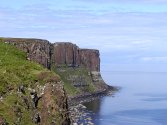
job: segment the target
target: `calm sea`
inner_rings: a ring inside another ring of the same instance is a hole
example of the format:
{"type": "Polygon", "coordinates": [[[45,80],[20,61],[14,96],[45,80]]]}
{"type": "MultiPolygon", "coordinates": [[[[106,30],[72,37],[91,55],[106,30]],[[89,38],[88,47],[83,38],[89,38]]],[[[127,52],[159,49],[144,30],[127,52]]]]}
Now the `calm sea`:
{"type": "Polygon", "coordinates": [[[122,87],[120,91],[114,94],[114,96],[106,97],[104,97],[98,100],[84,104],[86,105],[88,110],[91,114],[93,121],[96,125],[167,125],[167,73],[165,72],[103,72],[103,77],[106,81],[109,84],[122,87]]]}

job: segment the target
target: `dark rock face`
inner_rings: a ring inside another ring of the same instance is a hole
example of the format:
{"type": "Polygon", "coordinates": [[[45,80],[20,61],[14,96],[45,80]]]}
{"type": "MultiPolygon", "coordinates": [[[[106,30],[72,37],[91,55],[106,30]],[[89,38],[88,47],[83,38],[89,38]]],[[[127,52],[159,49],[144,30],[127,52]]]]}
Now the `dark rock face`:
{"type": "Polygon", "coordinates": [[[41,120],[39,113],[36,113],[33,118],[33,120],[35,124],[40,124],[41,120]]]}
{"type": "Polygon", "coordinates": [[[37,108],[39,99],[41,98],[39,96],[38,98],[37,92],[31,92],[30,95],[31,93],[33,107],[36,108],[37,108]]]}
{"type": "Polygon", "coordinates": [[[52,60],[53,64],[55,64],[57,66],[68,65],[66,66],[73,67],[83,66],[86,67],[88,70],[93,71],[100,71],[100,63],[99,52],[98,50],[88,49],[79,49],[79,47],[74,44],[70,43],[55,43],[53,46],[53,52],[51,60],[52,60]]]}
{"type": "Polygon", "coordinates": [[[99,51],[98,50],[88,49],[80,49],[79,53],[81,62],[81,66],[82,65],[86,67],[91,71],[100,71],[100,64],[99,51]]]}
{"type": "Polygon", "coordinates": [[[77,45],[67,42],[59,42],[52,44],[48,42],[50,41],[39,39],[31,39],[11,38],[4,38],[4,42],[12,44],[16,46],[17,48],[22,50],[27,53],[27,59],[34,61],[40,64],[49,69],[50,69],[51,65],[59,66],[63,66],[65,65],[69,67],[75,67],[82,66],[86,67],[89,71],[100,71],[100,63],[99,52],[98,50],[88,49],[80,49],[77,45]]]}
{"type": "Polygon", "coordinates": [[[54,65],[59,66],[66,65],[70,67],[74,67],[79,65],[79,47],[74,44],[70,43],[54,43],[53,46],[52,61],[54,65]]]}
{"type": "Polygon", "coordinates": [[[9,43],[14,45],[18,48],[22,50],[27,53],[27,59],[32,60],[44,66],[45,67],[50,68],[50,45],[49,41],[45,40],[37,39],[25,39],[17,38],[19,39],[15,38],[6,38],[5,37],[4,42],[9,43]]]}
{"type": "Polygon", "coordinates": [[[51,124],[56,125],[69,125],[70,123],[70,121],[68,111],[67,97],[62,84],[58,84],[56,85],[49,83],[47,83],[45,88],[44,93],[42,100],[42,108],[43,106],[41,113],[41,125],[47,125],[51,124]],[[49,119],[52,119],[52,121],[47,120],[49,119]]]}
{"type": "MultiPolygon", "coordinates": [[[[98,78],[102,79],[100,73],[100,55],[98,50],[90,49],[81,49],[75,44],[67,42],[59,42],[52,44],[48,42],[50,41],[39,39],[31,39],[13,38],[3,38],[3,41],[14,45],[18,48],[26,52],[27,54],[27,59],[31,60],[43,65],[45,67],[49,69],[53,66],[60,67],[66,66],[69,67],[82,67],[87,69],[91,74],[93,82],[98,82],[97,78],[98,78]],[[98,73],[93,73],[93,72],[97,72],[98,73]],[[94,74],[98,74],[99,75],[94,75],[94,74]]],[[[99,80],[101,81],[105,82],[103,80],[99,80]]]]}

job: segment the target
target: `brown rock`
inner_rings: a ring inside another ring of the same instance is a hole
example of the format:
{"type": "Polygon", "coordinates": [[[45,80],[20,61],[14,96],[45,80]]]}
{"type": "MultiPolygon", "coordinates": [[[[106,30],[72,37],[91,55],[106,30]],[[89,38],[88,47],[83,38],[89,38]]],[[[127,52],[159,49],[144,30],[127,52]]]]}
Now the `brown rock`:
{"type": "Polygon", "coordinates": [[[4,118],[0,116],[0,125],[8,125],[8,124],[5,119],[2,119],[4,118]]]}
{"type": "Polygon", "coordinates": [[[18,49],[22,50],[27,53],[27,59],[34,61],[50,69],[50,45],[49,41],[40,39],[29,39],[13,38],[6,38],[5,37],[4,42],[9,43],[15,45],[18,49]]]}
{"type": "Polygon", "coordinates": [[[56,43],[53,45],[52,60],[53,64],[57,66],[63,66],[63,65],[75,67],[79,66],[83,66],[90,70],[91,71],[100,71],[100,63],[99,52],[98,50],[88,49],[79,49],[79,47],[74,44],[70,43],[56,43]]]}
{"type": "Polygon", "coordinates": [[[79,52],[80,59],[81,61],[81,65],[85,66],[88,70],[93,71],[100,71],[100,64],[99,51],[98,50],[90,49],[80,49],[79,52]]]}
{"type": "Polygon", "coordinates": [[[0,117],[0,125],[2,125],[4,121],[3,122],[3,118],[0,117]]]}
{"type": "Polygon", "coordinates": [[[70,43],[66,42],[68,43],[61,42],[63,43],[55,43],[53,44],[52,61],[54,65],[59,66],[65,65],[69,66],[74,67],[79,65],[79,57],[78,53],[79,51],[79,47],[74,44],[70,43]]]}
{"type": "Polygon", "coordinates": [[[3,41],[14,45],[18,48],[22,50],[27,53],[27,59],[30,60],[31,60],[43,65],[45,67],[49,69],[50,69],[51,65],[58,66],[65,66],[74,67],[83,66],[87,68],[88,70],[93,71],[100,71],[100,63],[99,52],[98,50],[88,49],[78,49],[80,48],[76,45],[68,42],[59,42],[52,44],[48,42],[50,41],[39,39],[31,39],[13,38],[3,38],[3,41]]]}
{"type": "Polygon", "coordinates": [[[67,96],[66,95],[62,84],[58,84],[58,82],[56,85],[51,83],[47,83],[45,88],[43,97],[42,98],[42,103],[41,120],[41,125],[49,125],[50,123],[54,124],[65,125],[70,125],[70,122],[68,112],[67,96]],[[49,121],[50,120],[52,121],[49,121]]]}

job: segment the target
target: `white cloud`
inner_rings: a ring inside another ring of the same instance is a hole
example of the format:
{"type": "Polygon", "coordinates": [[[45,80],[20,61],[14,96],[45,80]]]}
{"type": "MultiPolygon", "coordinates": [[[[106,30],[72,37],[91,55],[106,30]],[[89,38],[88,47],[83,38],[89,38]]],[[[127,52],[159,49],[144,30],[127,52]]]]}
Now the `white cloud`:
{"type": "Polygon", "coordinates": [[[141,61],[146,62],[166,62],[167,64],[167,56],[159,56],[155,57],[143,57],[142,56],[141,61]]]}
{"type": "MultiPolygon", "coordinates": [[[[101,3],[114,3],[112,2],[119,3],[150,3],[155,4],[160,3],[158,4],[163,3],[167,3],[167,1],[165,0],[102,0],[104,1],[98,0],[80,0],[78,1],[88,2],[101,3]]],[[[77,1],[79,0],[75,0],[73,1],[77,1]]]]}

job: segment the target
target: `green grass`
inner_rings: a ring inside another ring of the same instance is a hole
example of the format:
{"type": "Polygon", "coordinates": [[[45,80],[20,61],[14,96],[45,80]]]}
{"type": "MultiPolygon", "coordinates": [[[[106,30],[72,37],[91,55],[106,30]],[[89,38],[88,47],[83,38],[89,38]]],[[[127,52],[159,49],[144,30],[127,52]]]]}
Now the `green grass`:
{"type": "MultiPolygon", "coordinates": [[[[23,97],[27,97],[30,102],[28,103],[31,103],[30,92],[26,89],[26,94],[18,94],[17,90],[20,85],[24,85],[27,88],[31,88],[35,88],[37,84],[35,84],[36,82],[41,85],[43,85],[47,82],[52,82],[52,81],[56,82],[60,81],[60,77],[57,74],[46,69],[42,66],[34,62],[26,60],[26,53],[23,52],[17,49],[13,46],[6,43],[2,42],[3,39],[0,39],[0,97],[2,96],[4,101],[0,101],[0,118],[1,116],[11,125],[13,125],[15,121],[16,122],[17,122],[18,118],[17,114],[15,110],[19,109],[21,112],[22,116],[21,121],[17,124],[26,125],[35,125],[34,124],[31,119],[32,115],[34,111],[33,112],[32,106],[29,110],[25,108],[27,107],[23,101],[23,97]]],[[[41,110],[41,108],[38,109],[41,110]]],[[[40,101],[39,104],[41,103],[40,101]]]]}
{"type": "Polygon", "coordinates": [[[59,75],[64,82],[64,85],[65,89],[68,93],[68,94],[72,95],[76,95],[81,93],[84,92],[90,92],[90,93],[95,91],[95,87],[93,83],[92,84],[92,80],[91,77],[90,77],[88,72],[86,68],[81,68],[83,67],[77,68],[73,68],[75,69],[67,67],[66,67],[62,67],[58,69],[55,68],[56,73],[59,74],[59,75]],[[69,79],[71,77],[76,77],[74,78],[76,81],[77,83],[77,79],[80,77],[82,77],[82,81],[85,81],[86,84],[88,84],[88,86],[81,88],[74,87],[72,84],[73,81],[69,79]]]}
{"type": "MultiPolygon", "coordinates": [[[[66,74],[67,76],[66,72],[65,74],[58,71],[56,66],[52,65],[51,69],[54,73],[55,71],[57,75],[58,74],[63,82],[64,84],[64,88],[68,95],[73,95],[71,96],[78,94],[79,92],[79,90],[78,90],[72,85],[70,83],[66,78],[66,74]]],[[[62,65],[62,68],[60,69],[67,69],[67,66],[66,65],[62,65]]]]}
{"type": "Polygon", "coordinates": [[[40,65],[30,61],[26,60],[26,53],[20,51],[13,46],[7,44],[2,42],[0,42],[0,79],[0,95],[1,95],[7,92],[12,89],[14,89],[19,85],[21,84],[26,85],[31,85],[36,80],[36,76],[37,74],[46,70],[40,65]]]}

